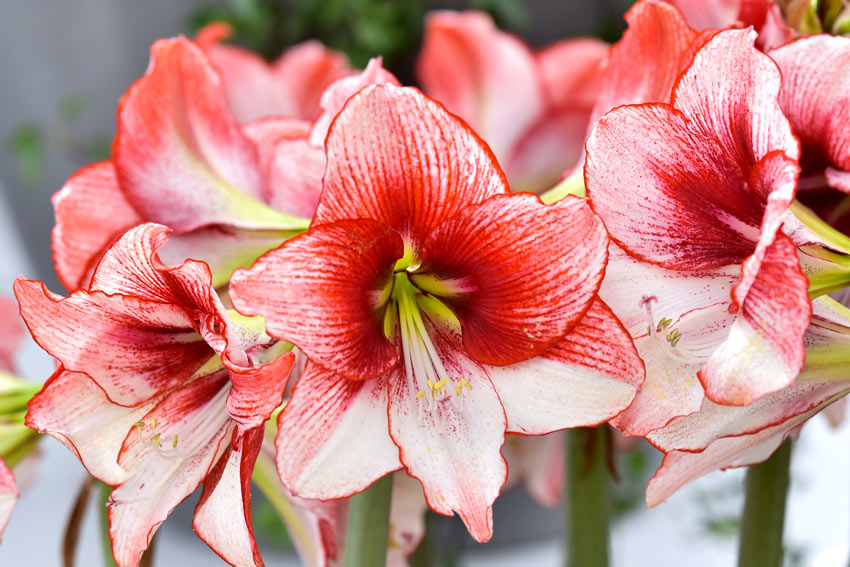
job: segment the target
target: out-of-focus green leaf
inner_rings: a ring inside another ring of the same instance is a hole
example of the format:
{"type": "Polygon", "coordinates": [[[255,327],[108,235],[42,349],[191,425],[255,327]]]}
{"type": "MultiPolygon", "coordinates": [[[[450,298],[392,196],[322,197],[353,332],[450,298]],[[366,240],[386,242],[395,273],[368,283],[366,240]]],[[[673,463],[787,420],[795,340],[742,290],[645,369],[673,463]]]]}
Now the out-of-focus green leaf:
{"type": "Polygon", "coordinates": [[[45,159],[45,137],[43,131],[36,125],[25,123],[12,132],[9,141],[9,147],[16,160],[19,178],[27,186],[31,188],[39,186],[44,177],[45,159]]]}
{"type": "Polygon", "coordinates": [[[59,113],[60,117],[66,124],[70,124],[76,121],[88,105],[88,101],[84,95],[77,93],[79,94],[73,94],[62,99],[59,104],[59,113]]]}

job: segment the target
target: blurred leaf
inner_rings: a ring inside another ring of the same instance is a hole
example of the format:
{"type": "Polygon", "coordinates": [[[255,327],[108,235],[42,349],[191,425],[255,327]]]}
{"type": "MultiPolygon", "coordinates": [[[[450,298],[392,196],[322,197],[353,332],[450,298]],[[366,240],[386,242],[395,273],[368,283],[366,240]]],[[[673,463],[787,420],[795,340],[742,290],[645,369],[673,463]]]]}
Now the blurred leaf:
{"type": "Polygon", "coordinates": [[[88,102],[83,94],[73,94],[62,99],[59,104],[59,114],[61,119],[68,124],[75,122],[79,117],[88,105],[88,102]]]}
{"type": "Polygon", "coordinates": [[[252,512],[253,526],[255,531],[259,537],[275,546],[276,548],[289,550],[294,549],[286,528],[272,505],[261,494],[255,496],[252,505],[252,512]]]}
{"type": "Polygon", "coordinates": [[[45,137],[42,131],[36,124],[23,124],[13,131],[9,140],[9,147],[17,163],[18,174],[21,181],[27,186],[31,188],[39,186],[43,180],[45,165],[45,137]]]}
{"type": "Polygon", "coordinates": [[[109,159],[111,154],[111,141],[108,136],[101,134],[96,134],[89,137],[88,141],[85,144],[86,150],[88,154],[88,161],[103,161],[109,159]]]}

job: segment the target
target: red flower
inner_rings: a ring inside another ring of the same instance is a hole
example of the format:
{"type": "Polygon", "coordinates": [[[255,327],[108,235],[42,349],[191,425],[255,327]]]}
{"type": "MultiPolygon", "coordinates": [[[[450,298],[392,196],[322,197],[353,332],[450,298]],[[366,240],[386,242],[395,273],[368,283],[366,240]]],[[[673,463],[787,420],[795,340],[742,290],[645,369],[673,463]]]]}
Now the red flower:
{"type": "Polygon", "coordinates": [[[93,275],[91,287],[64,298],[48,292],[41,283],[20,278],[14,283],[22,315],[35,340],[62,364],[31,403],[26,424],[43,433],[49,433],[71,448],[94,476],[116,487],[111,496],[110,529],[116,561],[123,567],[135,566],[155,531],[169,513],[203,481],[205,487],[193,522],[196,533],[227,561],[238,566],[261,564],[251,531],[249,480],[261,444],[264,423],[282,400],[284,388],[295,359],[290,351],[279,355],[283,345],[266,337],[256,322],[226,311],[212,285],[207,265],[193,260],[175,267],[162,264],[156,252],[166,243],[168,229],[160,225],[145,224],[128,231],[103,257],[93,275]]]}
{"type": "Polygon", "coordinates": [[[240,312],[263,315],[270,334],[293,342],[310,358],[279,420],[278,468],[285,485],[299,496],[324,499],[342,497],[363,490],[377,478],[402,467],[422,482],[429,505],[441,514],[459,513],[477,540],[489,539],[492,528],[491,506],[505,480],[506,466],[499,452],[506,432],[541,434],[562,428],[600,423],[619,413],[632,399],[644,373],[624,329],[596,295],[605,263],[607,238],[603,226],[582,200],[571,198],[547,207],[531,194],[508,195],[504,177],[488,148],[461,122],[415,90],[384,86],[368,87],[350,99],[333,124],[327,139],[328,166],[321,200],[311,230],[262,257],[252,268],[234,273],[230,296],[240,312]]]}

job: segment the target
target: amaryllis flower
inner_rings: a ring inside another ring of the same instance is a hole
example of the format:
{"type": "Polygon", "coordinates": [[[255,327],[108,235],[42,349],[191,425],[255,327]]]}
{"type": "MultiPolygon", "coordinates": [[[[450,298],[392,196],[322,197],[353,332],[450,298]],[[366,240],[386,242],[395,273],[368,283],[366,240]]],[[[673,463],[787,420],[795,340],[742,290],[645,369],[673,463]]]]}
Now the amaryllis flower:
{"type": "Polygon", "coordinates": [[[698,30],[726,28],[730,26],[753,27],[758,33],[757,46],[765,51],[785,43],[793,37],[795,30],[786,24],[780,7],[772,0],[665,0],[675,5],[684,13],[690,25],[698,30]]]}
{"type": "Polygon", "coordinates": [[[647,488],[647,503],[652,506],[665,500],[684,485],[711,471],[758,463],[768,458],[787,436],[795,431],[813,416],[850,392],[850,310],[828,297],[814,299],[811,323],[805,335],[806,364],[792,385],[767,395],[748,406],[738,407],[715,404],[706,399],[697,413],[673,420],[669,425],[650,434],[647,439],[666,453],[663,463],[647,488]]]}
{"type": "Polygon", "coordinates": [[[195,514],[194,529],[222,558],[237,566],[262,565],[251,532],[249,478],[262,441],[264,423],[281,400],[295,356],[289,351],[274,357],[286,345],[270,340],[262,330],[262,323],[226,311],[213,287],[208,266],[193,260],[175,267],[162,264],[156,253],[166,242],[168,228],[146,223],[129,231],[105,254],[94,273],[90,290],[78,290],[64,298],[48,292],[40,282],[19,278],[14,285],[22,315],[35,340],[62,365],[31,403],[26,424],[41,432],[51,434],[75,452],[92,475],[115,487],[110,498],[110,530],[116,562],[122,567],[135,567],[157,528],[173,508],[204,482],[204,489],[195,514]]]}
{"type": "Polygon", "coordinates": [[[506,467],[499,451],[507,432],[541,434],[568,427],[600,423],[619,413],[632,399],[644,373],[625,330],[596,295],[605,264],[607,236],[601,223],[582,200],[571,198],[547,207],[533,194],[509,195],[504,176],[490,151],[466,125],[416,90],[381,85],[367,87],[349,100],[332,125],[326,141],[328,163],[321,200],[311,228],[233,276],[230,292],[235,307],[245,314],[263,314],[268,332],[297,345],[310,359],[278,421],[278,469],[285,486],[301,497],[324,499],[344,497],[363,490],[378,478],[403,467],[422,483],[429,506],[441,514],[459,513],[477,541],[488,540],[492,531],[491,506],[506,478],[506,467]]]}
{"type": "Polygon", "coordinates": [[[215,22],[205,26],[197,33],[196,42],[204,50],[221,73],[229,107],[235,119],[244,123],[271,116],[283,116],[311,122],[321,114],[320,99],[322,92],[337,79],[356,73],[350,66],[345,54],[330,50],[314,39],[289,47],[274,63],[269,63],[257,54],[247,49],[220,43],[231,35],[232,29],[224,22],[215,22]]]}
{"type": "Polygon", "coordinates": [[[257,256],[308,225],[315,199],[269,181],[261,155],[273,151],[264,147],[293,129],[299,131],[299,124],[263,123],[240,126],[230,113],[221,76],[204,52],[188,39],[181,37],[157,42],[153,45],[150,68],[123,96],[117,115],[117,133],[111,161],[94,164],[77,172],[53,198],[57,221],[53,234],[54,263],[61,282],[70,289],[85,287],[100,256],[126,229],[146,221],[167,225],[178,235],[169,246],[168,256],[181,260],[190,256],[208,261],[219,284],[238,266],[250,264],[257,256]],[[268,133],[274,127],[276,137],[268,133]]]}
{"type": "Polygon", "coordinates": [[[850,230],[850,217],[847,213],[850,193],[850,135],[847,130],[850,95],[847,88],[850,69],[850,38],[817,35],[800,39],[769,53],[782,70],[782,86],[780,102],[802,143],[802,167],[800,199],[813,208],[828,222],[846,233],[850,230]]]}
{"type": "Polygon", "coordinates": [[[549,188],[569,169],[577,165],[588,129],[590,115],[599,89],[602,64],[609,48],[604,42],[588,38],[563,40],[535,53],[519,39],[498,29],[487,14],[476,12],[434,12],[427,16],[422,50],[418,63],[418,75],[426,93],[443,103],[449,110],[463,118],[490,146],[505,170],[512,189],[540,192],[549,188]]]}
{"type": "Polygon", "coordinates": [[[775,64],[753,47],[754,31],[721,31],[702,48],[677,82],[670,102],[620,107],[599,120],[587,143],[586,181],[592,208],[602,217],[614,243],[602,295],[630,330],[647,368],[647,380],[634,404],[614,422],[629,435],[643,435],[677,417],[698,411],[704,395],[718,404],[746,405],[793,382],[804,362],[803,338],[811,312],[807,280],[800,267],[795,244],[780,229],[794,195],[798,173],[799,144],[777,102],[781,76],[775,64]]]}

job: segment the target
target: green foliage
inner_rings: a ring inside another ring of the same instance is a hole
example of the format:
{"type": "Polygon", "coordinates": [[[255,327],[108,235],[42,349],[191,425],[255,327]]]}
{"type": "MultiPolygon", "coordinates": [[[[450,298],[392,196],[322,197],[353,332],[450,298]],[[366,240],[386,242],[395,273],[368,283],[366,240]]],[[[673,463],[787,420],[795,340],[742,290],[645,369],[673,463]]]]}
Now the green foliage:
{"type": "Polygon", "coordinates": [[[45,136],[39,125],[28,123],[18,127],[11,133],[8,146],[16,161],[19,178],[24,185],[31,188],[39,186],[43,180],[45,159],[45,136]]]}
{"type": "MultiPolygon", "coordinates": [[[[383,56],[385,66],[406,80],[410,74],[409,64],[421,42],[425,12],[436,4],[427,0],[230,0],[226,2],[200,8],[190,18],[189,24],[193,31],[212,21],[226,21],[234,30],[234,42],[259,52],[270,60],[274,59],[288,46],[309,39],[317,39],[332,48],[345,52],[356,66],[363,67],[372,56],[383,56]]],[[[498,24],[506,28],[517,29],[526,27],[529,23],[528,13],[519,0],[468,0],[455,3],[457,9],[479,9],[491,13],[498,24]]]]}

